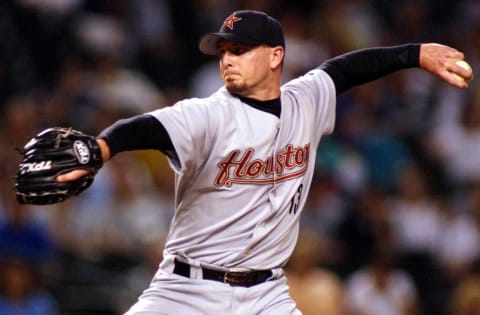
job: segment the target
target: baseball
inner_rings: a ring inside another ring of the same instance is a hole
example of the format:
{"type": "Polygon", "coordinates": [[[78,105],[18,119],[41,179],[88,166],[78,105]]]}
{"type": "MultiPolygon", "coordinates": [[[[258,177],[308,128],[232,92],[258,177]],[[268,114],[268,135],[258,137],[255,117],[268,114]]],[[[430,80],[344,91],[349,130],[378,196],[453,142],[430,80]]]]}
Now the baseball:
{"type": "MultiPolygon", "coordinates": [[[[463,60],[458,60],[460,61],[456,61],[456,65],[460,66],[461,67],[470,72],[472,72],[472,68],[471,67],[467,62],[463,60]]],[[[457,74],[453,73],[452,74],[457,80],[462,81],[467,81],[467,79],[457,74]]]]}

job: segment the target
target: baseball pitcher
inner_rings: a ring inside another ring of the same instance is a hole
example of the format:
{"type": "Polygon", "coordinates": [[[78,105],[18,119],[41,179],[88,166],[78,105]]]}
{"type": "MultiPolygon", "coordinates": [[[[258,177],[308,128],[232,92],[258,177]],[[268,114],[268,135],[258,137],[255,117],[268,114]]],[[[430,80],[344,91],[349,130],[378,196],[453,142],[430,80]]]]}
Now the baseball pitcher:
{"type": "Polygon", "coordinates": [[[234,12],[226,18],[218,32],[206,34],[200,41],[199,48],[204,53],[218,57],[220,75],[225,85],[209,97],[185,99],[171,106],[115,122],[95,138],[67,128],[53,128],[34,137],[23,149],[24,158],[17,174],[16,194],[21,203],[54,203],[80,193],[89,186],[95,174],[102,164],[124,150],[158,149],[166,155],[175,174],[175,212],[165,246],[164,257],[152,282],[126,314],[173,314],[204,315],[251,314],[274,315],[301,314],[290,296],[283,269],[295,246],[299,229],[299,218],[306,201],[314,172],[316,151],[322,137],[334,130],[337,95],[353,87],[376,79],[401,69],[419,67],[460,88],[466,88],[473,77],[472,71],[456,64],[465,55],[451,47],[430,43],[371,48],[351,52],[325,61],[319,67],[281,86],[281,76],[285,50],[284,34],[279,21],[262,12],[246,10],[234,12]]]}

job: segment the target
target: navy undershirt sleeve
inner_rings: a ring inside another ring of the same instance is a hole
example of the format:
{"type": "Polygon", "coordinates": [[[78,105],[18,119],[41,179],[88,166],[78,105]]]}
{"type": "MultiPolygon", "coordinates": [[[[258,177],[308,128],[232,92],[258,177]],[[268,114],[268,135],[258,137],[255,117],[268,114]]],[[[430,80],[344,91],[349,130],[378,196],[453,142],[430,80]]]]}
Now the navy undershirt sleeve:
{"type": "Polygon", "coordinates": [[[354,51],[335,57],[324,62],[318,67],[330,75],[335,85],[337,94],[339,94],[355,86],[372,81],[397,70],[419,66],[420,44],[407,44],[398,46],[371,48],[363,49],[354,51]]]}
{"type": "Polygon", "coordinates": [[[119,120],[101,132],[97,137],[105,140],[109,147],[111,157],[122,151],[141,150],[150,149],[159,150],[168,156],[175,156],[174,146],[168,133],[164,126],[153,116],[147,114],[143,114],[119,120]]]}

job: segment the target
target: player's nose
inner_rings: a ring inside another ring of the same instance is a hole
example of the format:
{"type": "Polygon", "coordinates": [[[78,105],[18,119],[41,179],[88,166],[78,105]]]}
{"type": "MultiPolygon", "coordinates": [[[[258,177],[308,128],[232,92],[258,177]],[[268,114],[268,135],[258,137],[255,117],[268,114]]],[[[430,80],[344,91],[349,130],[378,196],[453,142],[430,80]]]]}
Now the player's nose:
{"type": "Polygon", "coordinates": [[[233,53],[227,50],[226,51],[222,53],[220,57],[220,61],[224,67],[227,67],[232,65],[232,57],[235,56],[233,53]]]}

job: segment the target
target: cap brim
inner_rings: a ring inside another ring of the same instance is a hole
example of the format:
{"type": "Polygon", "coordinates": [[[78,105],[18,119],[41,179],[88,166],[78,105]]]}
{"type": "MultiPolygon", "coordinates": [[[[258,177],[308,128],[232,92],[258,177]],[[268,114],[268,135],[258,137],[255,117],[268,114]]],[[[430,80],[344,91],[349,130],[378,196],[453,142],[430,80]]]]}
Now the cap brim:
{"type": "Polygon", "coordinates": [[[257,40],[241,37],[236,34],[232,33],[225,33],[220,32],[216,33],[208,33],[202,37],[199,43],[199,48],[202,53],[209,55],[217,55],[218,43],[221,39],[228,40],[238,44],[247,45],[253,45],[251,46],[261,45],[262,43],[257,40]]]}

